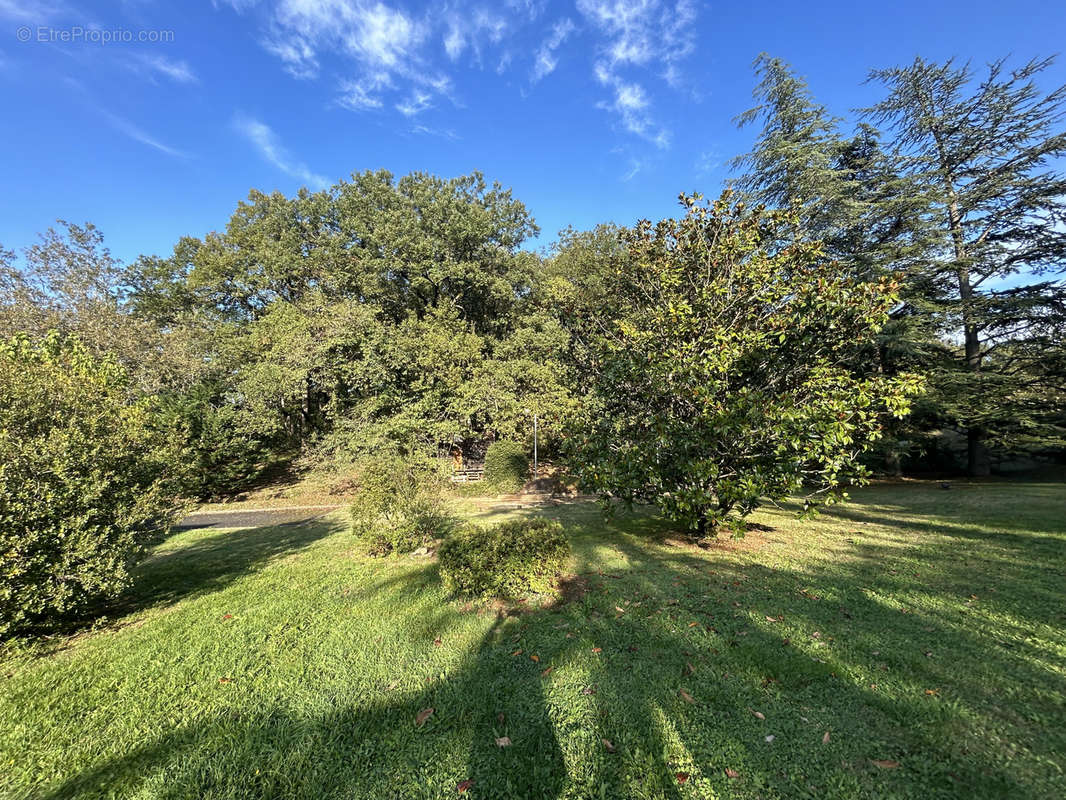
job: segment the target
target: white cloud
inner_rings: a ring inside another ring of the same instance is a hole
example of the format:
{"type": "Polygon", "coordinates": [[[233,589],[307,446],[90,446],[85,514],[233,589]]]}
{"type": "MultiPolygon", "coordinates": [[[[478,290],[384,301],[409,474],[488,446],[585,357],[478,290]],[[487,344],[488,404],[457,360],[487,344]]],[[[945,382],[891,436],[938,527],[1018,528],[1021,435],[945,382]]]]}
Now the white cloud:
{"type": "Polygon", "coordinates": [[[484,42],[495,44],[501,41],[508,29],[506,20],[483,8],[473,9],[450,9],[444,13],[446,30],[443,40],[445,51],[451,61],[456,61],[468,47],[473,51],[476,62],[480,64],[484,42]]]}
{"type": "Polygon", "coordinates": [[[611,73],[605,73],[600,81],[611,86],[615,96],[612,102],[601,102],[597,104],[600,108],[614,112],[619,116],[624,128],[629,132],[641,137],[663,149],[669,148],[670,136],[668,131],[656,124],[649,112],[650,102],[642,85],[626,82],[611,73]]]}
{"type": "Polygon", "coordinates": [[[563,18],[554,25],[551,33],[542,44],[537,53],[531,78],[533,82],[537,82],[555,70],[557,63],[555,52],[577,28],[569,18],[563,18]]]}
{"type": "Polygon", "coordinates": [[[189,84],[198,82],[198,78],[185,61],[172,60],[157,54],[140,55],[135,58],[136,64],[139,68],[147,70],[149,74],[156,73],[178,83],[189,84]]]}
{"type": "Polygon", "coordinates": [[[357,79],[350,79],[340,82],[340,94],[337,100],[338,104],[351,110],[362,110],[380,108],[384,105],[378,94],[384,89],[389,88],[392,84],[388,74],[381,72],[367,75],[357,79]]]}
{"type": "Polygon", "coordinates": [[[411,127],[411,133],[419,135],[426,135],[439,137],[454,141],[459,138],[454,131],[447,129],[439,129],[418,124],[411,127]]]}
{"type": "Polygon", "coordinates": [[[594,75],[599,82],[613,90],[613,101],[598,103],[599,107],[616,112],[626,130],[650,141],[660,148],[669,147],[670,133],[655,122],[650,111],[650,103],[643,87],[623,77],[626,72],[634,69],[655,67],[662,70],[661,77],[673,88],[681,85],[681,73],[678,63],[694,51],[696,7],[694,0],[677,0],[673,3],[662,0],[577,0],[578,9],[603,38],[594,67],[594,75]]]}
{"type": "Polygon", "coordinates": [[[261,157],[289,176],[296,178],[314,189],[322,189],[329,185],[329,181],[324,177],[311,171],[304,163],[294,160],[281,143],[275,132],[266,124],[253,118],[238,114],[233,121],[234,128],[253,145],[261,157]]]}
{"type": "Polygon", "coordinates": [[[412,93],[408,98],[396,105],[396,109],[408,117],[413,117],[432,106],[431,97],[429,93],[416,89],[412,93]]]}
{"type": "Polygon", "coordinates": [[[131,139],[148,146],[173,157],[187,158],[189,154],[171,147],[159,141],[127,119],[98,108],[97,109],[114,128],[131,139]]]}

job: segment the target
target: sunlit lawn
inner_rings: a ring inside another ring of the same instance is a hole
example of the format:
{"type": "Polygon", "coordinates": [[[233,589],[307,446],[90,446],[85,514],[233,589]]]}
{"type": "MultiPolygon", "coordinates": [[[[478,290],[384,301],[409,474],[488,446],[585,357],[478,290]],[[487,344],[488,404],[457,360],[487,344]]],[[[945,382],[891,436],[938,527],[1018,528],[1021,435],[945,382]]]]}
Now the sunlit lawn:
{"type": "Polygon", "coordinates": [[[407,557],[373,560],[356,555],[340,515],[311,523],[267,529],[189,531],[172,536],[140,570],[137,585],[111,627],[0,656],[0,794],[12,797],[456,797],[460,783],[473,780],[463,797],[1046,798],[1066,796],[1066,485],[993,483],[942,490],[935,484],[882,485],[855,493],[854,502],[812,522],[798,522],[789,509],[761,511],[747,540],[701,551],[678,542],[652,517],[636,515],[605,525],[595,506],[583,504],[550,508],[568,527],[576,553],[568,604],[506,616],[444,597],[432,560],[407,557]],[[420,728],[415,717],[434,709],[420,728]]]}

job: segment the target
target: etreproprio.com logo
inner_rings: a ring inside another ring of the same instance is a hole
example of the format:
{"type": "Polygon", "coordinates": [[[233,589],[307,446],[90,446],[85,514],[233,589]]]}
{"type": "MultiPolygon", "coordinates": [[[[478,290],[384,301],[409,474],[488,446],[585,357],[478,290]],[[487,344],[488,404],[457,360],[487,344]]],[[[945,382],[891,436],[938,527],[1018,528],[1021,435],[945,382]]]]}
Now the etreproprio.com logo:
{"type": "Polygon", "coordinates": [[[31,43],[68,43],[72,44],[83,43],[101,45],[135,43],[166,43],[174,41],[174,30],[154,29],[102,28],[78,26],[60,27],[44,26],[21,26],[15,31],[18,42],[31,43]]]}

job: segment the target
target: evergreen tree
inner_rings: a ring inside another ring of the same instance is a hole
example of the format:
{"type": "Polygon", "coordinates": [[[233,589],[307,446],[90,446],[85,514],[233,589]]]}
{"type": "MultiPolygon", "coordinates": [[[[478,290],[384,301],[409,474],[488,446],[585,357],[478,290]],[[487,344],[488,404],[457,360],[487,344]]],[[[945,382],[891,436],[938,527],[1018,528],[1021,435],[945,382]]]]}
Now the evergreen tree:
{"type": "Polygon", "coordinates": [[[866,111],[874,122],[890,125],[895,134],[895,150],[905,173],[931,204],[931,219],[939,236],[932,244],[923,282],[951,341],[957,342],[955,364],[936,379],[948,415],[967,432],[969,474],[988,474],[987,442],[1018,441],[1010,432],[1024,429],[1028,443],[1039,447],[1063,443],[1060,409],[1063,402],[1063,373],[1053,365],[1062,363],[1064,290],[1061,278],[1066,250],[1066,177],[1054,162],[1066,153],[1066,133],[1060,128],[1066,108],[1066,86],[1044,95],[1033,80],[1052,63],[1050,59],[1031,61],[1016,70],[1006,71],[1003,60],[989,65],[987,76],[977,84],[969,65],[931,63],[918,58],[909,66],[873,71],[870,78],[887,86],[889,97],[866,111]]]}

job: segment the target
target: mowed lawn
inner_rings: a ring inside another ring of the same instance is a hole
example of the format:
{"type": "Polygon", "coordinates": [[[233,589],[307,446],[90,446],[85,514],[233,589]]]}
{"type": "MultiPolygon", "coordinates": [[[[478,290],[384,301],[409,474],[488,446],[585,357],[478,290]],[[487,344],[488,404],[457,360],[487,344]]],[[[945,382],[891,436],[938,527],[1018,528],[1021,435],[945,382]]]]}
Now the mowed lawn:
{"type": "Polygon", "coordinates": [[[139,571],[137,583],[112,627],[6,653],[0,660],[0,794],[5,797],[408,798],[462,797],[1039,798],[1066,797],[1066,486],[1059,484],[963,484],[907,483],[856,490],[853,501],[812,521],[797,521],[791,508],[762,510],[748,538],[703,550],[687,546],[651,515],[619,516],[607,525],[591,503],[512,513],[550,513],[565,523],[576,554],[566,604],[501,613],[448,599],[430,558],[362,558],[354,549],[342,516],[278,528],[188,531],[172,536],[139,571]]]}

